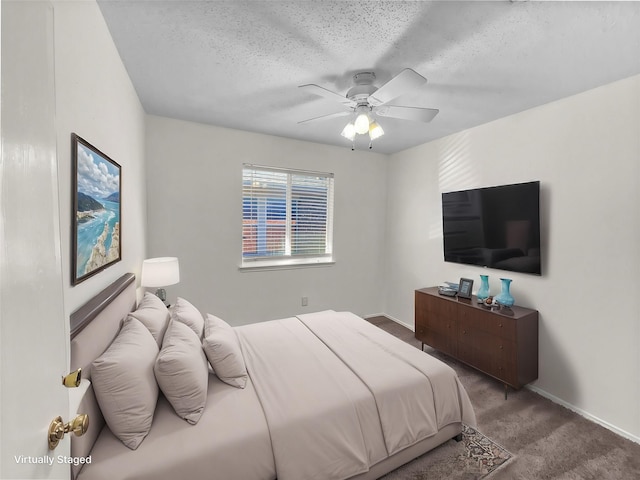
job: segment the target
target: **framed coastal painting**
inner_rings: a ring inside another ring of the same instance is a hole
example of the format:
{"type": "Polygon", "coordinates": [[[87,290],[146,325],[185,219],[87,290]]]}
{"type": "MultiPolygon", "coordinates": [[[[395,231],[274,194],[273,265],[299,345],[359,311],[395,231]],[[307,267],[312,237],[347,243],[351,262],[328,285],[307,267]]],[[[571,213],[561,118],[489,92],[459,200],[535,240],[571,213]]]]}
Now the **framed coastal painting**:
{"type": "Polygon", "coordinates": [[[73,181],[72,242],[72,284],[76,285],[121,260],[121,166],[98,149],[76,134],[72,134],[73,181]]]}

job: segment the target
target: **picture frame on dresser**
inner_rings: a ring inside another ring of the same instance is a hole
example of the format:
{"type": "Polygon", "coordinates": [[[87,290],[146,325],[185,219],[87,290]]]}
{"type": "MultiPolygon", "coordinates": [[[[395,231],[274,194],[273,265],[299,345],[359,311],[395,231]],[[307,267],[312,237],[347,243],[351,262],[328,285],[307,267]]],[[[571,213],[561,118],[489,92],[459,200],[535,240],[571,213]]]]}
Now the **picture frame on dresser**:
{"type": "Polygon", "coordinates": [[[463,298],[470,299],[472,295],[473,280],[466,278],[460,278],[458,289],[458,297],[463,298]]]}
{"type": "Polygon", "coordinates": [[[121,166],[107,155],[73,132],[71,138],[72,168],[72,271],[71,280],[73,286],[78,284],[121,260],[121,166]]]}

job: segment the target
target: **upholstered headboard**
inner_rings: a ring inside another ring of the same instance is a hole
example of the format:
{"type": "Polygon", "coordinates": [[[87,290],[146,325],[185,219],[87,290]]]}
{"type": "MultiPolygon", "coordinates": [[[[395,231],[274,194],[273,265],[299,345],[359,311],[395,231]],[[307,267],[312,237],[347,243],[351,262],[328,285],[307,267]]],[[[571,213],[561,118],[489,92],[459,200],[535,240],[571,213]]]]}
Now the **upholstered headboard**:
{"type": "MultiPolygon", "coordinates": [[[[104,352],[117,335],[124,319],[136,306],[136,287],[135,276],[131,273],[127,273],[86,303],[72,314],[70,318],[71,334],[70,364],[72,370],[82,367],[82,378],[91,379],[90,364],[104,352]]],[[[71,436],[71,456],[76,457],[84,457],[88,456],[105,422],[99,407],[92,387],[89,387],[80,404],[77,412],[89,414],[89,430],[81,437],[71,436]]],[[[72,478],[76,477],[80,470],[81,466],[72,466],[72,478]]]]}

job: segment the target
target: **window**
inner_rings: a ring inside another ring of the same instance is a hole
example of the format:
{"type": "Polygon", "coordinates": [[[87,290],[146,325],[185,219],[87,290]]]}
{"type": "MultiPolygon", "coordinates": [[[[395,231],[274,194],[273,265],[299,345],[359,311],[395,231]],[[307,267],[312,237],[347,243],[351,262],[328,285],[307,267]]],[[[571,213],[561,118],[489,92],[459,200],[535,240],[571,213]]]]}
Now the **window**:
{"type": "Polygon", "coordinates": [[[250,267],[326,263],[332,263],[333,174],[282,169],[249,165],[243,165],[242,267],[250,267]]]}

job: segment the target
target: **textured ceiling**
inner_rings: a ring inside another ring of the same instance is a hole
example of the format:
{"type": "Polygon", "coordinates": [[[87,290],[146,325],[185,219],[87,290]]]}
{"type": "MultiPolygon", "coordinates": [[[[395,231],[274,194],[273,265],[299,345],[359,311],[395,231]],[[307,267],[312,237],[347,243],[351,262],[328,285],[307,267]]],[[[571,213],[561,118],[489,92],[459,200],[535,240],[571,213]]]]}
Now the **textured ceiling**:
{"type": "MultiPolygon", "coordinates": [[[[145,110],[152,114],[279,136],[350,147],[350,142],[340,136],[346,117],[299,126],[298,121],[342,110],[338,104],[296,88],[311,82],[344,95],[351,86],[354,72],[375,71],[377,87],[407,67],[428,78],[428,83],[394,100],[392,104],[436,108],[441,112],[428,124],[385,118],[379,120],[386,134],[374,142],[373,151],[392,153],[564,97],[640,73],[640,2],[554,2],[286,1],[221,1],[97,0],[113,38],[145,110]]],[[[355,148],[368,149],[368,137],[361,136],[355,148]]]]}

